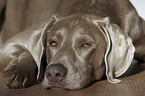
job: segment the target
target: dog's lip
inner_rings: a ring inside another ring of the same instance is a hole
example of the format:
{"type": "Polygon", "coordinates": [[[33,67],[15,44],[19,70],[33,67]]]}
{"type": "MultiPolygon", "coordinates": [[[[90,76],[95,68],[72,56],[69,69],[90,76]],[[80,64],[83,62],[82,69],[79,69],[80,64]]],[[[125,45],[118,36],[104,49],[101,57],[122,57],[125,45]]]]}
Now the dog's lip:
{"type": "Polygon", "coordinates": [[[46,89],[59,90],[66,90],[68,89],[64,87],[67,85],[63,82],[53,83],[55,82],[49,82],[49,87],[48,85],[46,89]]]}
{"type": "Polygon", "coordinates": [[[63,86],[57,85],[52,85],[54,86],[50,86],[46,89],[55,90],[69,90],[63,86]]]}
{"type": "Polygon", "coordinates": [[[68,90],[68,89],[63,87],[57,86],[51,86],[46,89],[55,90],[68,90]]]}

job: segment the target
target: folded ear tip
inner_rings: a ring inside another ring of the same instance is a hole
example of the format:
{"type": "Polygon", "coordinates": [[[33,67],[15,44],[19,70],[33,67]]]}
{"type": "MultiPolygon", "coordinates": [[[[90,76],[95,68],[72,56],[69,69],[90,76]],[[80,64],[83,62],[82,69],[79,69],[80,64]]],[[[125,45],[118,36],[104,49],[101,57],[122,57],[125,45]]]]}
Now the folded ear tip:
{"type": "Polygon", "coordinates": [[[52,18],[55,18],[53,19],[58,20],[58,16],[57,15],[53,15],[52,18]]]}
{"type": "Polygon", "coordinates": [[[111,23],[110,22],[110,21],[109,17],[105,17],[103,21],[107,24],[111,23]]]}
{"type": "Polygon", "coordinates": [[[117,83],[121,83],[121,80],[117,79],[112,79],[107,81],[111,82],[109,83],[115,83],[113,84],[117,83]]]}

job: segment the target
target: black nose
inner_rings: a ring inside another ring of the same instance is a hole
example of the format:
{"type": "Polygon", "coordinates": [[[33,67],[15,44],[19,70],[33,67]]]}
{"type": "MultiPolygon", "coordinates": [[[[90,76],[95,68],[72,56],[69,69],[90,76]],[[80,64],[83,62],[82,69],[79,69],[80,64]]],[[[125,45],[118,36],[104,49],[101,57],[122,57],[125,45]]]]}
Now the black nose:
{"type": "Polygon", "coordinates": [[[56,82],[54,83],[61,82],[63,80],[67,72],[66,66],[65,68],[62,64],[53,64],[49,66],[48,66],[46,70],[46,75],[49,81],[52,82],[56,82]]]}

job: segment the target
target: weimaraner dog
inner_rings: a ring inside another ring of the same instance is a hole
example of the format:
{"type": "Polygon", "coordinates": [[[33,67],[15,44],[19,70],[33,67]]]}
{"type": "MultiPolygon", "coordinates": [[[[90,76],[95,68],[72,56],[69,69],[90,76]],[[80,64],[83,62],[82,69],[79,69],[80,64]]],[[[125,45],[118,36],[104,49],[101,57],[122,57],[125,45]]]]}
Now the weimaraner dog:
{"type": "Polygon", "coordinates": [[[101,79],[106,71],[107,80],[111,83],[118,83],[122,81],[115,78],[121,76],[129,67],[134,57],[140,61],[145,62],[145,25],[144,20],[140,18],[134,8],[128,0],[62,0],[58,2],[56,7],[55,14],[49,14],[52,16],[47,24],[37,24],[41,26],[37,30],[33,30],[33,28],[29,28],[21,33],[17,34],[9,39],[3,44],[0,47],[0,69],[2,77],[2,81],[4,85],[8,88],[24,88],[32,85],[38,82],[42,81],[42,87],[49,89],[71,89],[71,90],[83,88],[87,86],[92,82],[101,79]]]}

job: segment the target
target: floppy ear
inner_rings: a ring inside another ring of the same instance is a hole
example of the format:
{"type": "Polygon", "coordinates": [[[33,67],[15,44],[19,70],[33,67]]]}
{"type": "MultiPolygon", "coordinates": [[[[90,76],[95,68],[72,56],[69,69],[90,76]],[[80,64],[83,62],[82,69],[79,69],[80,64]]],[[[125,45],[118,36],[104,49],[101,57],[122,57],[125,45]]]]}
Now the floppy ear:
{"type": "Polygon", "coordinates": [[[40,39],[41,43],[40,41],[41,44],[40,45],[41,48],[39,49],[41,49],[40,52],[41,50],[40,55],[39,57],[40,57],[39,61],[40,59],[38,66],[38,73],[37,77],[38,81],[42,81],[41,80],[43,76],[44,72],[43,65],[44,67],[43,62],[44,64],[43,60],[43,56],[45,53],[44,54],[45,50],[45,46],[46,46],[45,42],[46,44],[47,34],[49,34],[51,30],[54,25],[58,20],[58,17],[55,15],[53,15],[50,19],[48,23],[47,23],[43,29],[41,34],[40,39]]]}
{"type": "Polygon", "coordinates": [[[107,16],[106,18],[95,20],[93,20],[93,22],[101,31],[104,35],[106,39],[107,43],[106,54],[105,52],[104,58],[106,69],[106,74],[107,78],[110,83],[118,83],[122,81],[115,78],[118,77],[124,73],[126,72],[130,65],[133,59],[135,50],[134,46],[133,46],[131,38],[121,30],[122,29],[115,24],[110,23],[109,19],[107,16]]]}
{"type": "Polygon", "coordinates": [[[38,73],[37,78],[39,82],[43,74],[44,69],[43,68],[43,59],[42,61],[44,54],[45,56],[45,45],[47,37],[47,35],[50,31],[54,24],[57,22],[58,18],[56,16],[52,16],[48,23],[44,25],[45,26],[40,29],[33,32],[32,35],[29,40],[28,49],[32,55],[37,65],[38,69],[38,73]]]}

